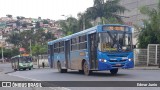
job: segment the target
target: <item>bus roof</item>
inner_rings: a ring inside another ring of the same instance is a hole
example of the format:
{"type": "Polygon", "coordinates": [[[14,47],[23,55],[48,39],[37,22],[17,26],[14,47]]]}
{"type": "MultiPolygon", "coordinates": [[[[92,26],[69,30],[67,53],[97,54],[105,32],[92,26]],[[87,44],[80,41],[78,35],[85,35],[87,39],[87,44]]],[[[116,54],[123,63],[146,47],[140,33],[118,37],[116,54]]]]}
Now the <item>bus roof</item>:
{"type": "Polygon", "coordinates": [[[127,25],[117,24],[105,24],[103,25],[98,25],[88,29],[75,33],[68,36],[67,36],[54,40],[48,42],[48,45],[52,45],[53,43],[61,41],[65,41],[71,38],[83,35],[86,34],[84,35],[89,34],[96,32],[98,30],[96,29],[103,26],[112,25],[116,26],[117,25],[131,27],[127,25]]]}
{"type": "Polygon", "coordinates": [[[74,37],[83,35],[87,33],[88,34],[94,32],[96,32],[97,26],[94,27],[81,31],[68,36],[63,37],[52,41],[48,42],[48,45],[52,45],[53,43],[61,41],[65,41],[69,39],[74,37]]]}

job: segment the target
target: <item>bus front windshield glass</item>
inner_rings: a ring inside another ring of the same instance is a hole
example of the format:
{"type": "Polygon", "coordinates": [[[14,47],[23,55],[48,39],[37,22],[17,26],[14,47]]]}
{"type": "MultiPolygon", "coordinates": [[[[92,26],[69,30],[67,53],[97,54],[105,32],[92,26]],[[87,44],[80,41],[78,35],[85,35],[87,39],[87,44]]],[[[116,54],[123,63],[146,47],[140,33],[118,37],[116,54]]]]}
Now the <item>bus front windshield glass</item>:
{"type": "Polygon", "coordinates": [[[20,59],[20,63],[30,63],[31,61],[31,57],[21,57],[20,59]]]}
{"type": "Polygon", "coordinates": [[[122,32],[121,33],[115,32],[108,32],[110,31],[103,33],[99,33],[99,42],[98,47],[100,51],[105,52],[111,52],[116,51],[120,52],[124,51],[122,52],[127,52],[132,50],[132,42],[131,38],[132,40],[131,36],[132,37],[130,33],[126,33],[122,32]]]}

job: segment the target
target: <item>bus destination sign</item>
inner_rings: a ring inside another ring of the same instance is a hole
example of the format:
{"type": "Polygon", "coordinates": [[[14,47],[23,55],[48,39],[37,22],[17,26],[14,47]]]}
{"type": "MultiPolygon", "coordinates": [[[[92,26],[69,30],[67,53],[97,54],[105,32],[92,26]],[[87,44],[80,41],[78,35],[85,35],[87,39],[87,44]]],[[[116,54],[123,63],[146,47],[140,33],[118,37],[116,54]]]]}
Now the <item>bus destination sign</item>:
{"type": "Polygon", "coordinates": [[[103,30],[111,30],[124,31],[125,29],[125,27],[121,26],[105,26],[104,25],[103,30]]]}

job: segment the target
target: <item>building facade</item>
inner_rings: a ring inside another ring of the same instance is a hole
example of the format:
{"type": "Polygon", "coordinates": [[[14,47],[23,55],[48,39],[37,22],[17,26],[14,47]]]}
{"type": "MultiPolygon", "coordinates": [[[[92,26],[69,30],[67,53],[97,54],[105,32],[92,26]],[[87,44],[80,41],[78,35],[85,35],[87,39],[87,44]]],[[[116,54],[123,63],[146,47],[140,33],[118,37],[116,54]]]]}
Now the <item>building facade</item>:
{"type": "MultiPolygon", "coordinates": [[[[140,8],[144,6],[146,6],[152,8],[157,8],[158,2],[160,0],[121,0],[120,4],[129,10],[126,10],[123,14],[119,15],[123,17],[122,18],[125,23],[126,24],[131,26],[135,26],[135,25],[139,27],[144,27],[143,20],[148,18],[147,16],[140,13],[140,8]]],[[[135,27],[134,29],[133,40],[133,44],[136,45],[138,44],[138,40],[137,40],[139,32],[138,29],[137,31],[135,27]]]]}
{"type": "Polygon", "coordinates": [[[156,8],[158,4],[158,1],[160,0],[121,0],[120,4],[125,7],[127,8],[125,9],[129,9],[125,11],[124,14],[120,14],[125,17],[122,17],[126,24],[133,25],[135,24],[139,26],[143,26],[143,22],[142,21],[143,19],[147,19],[147,16],[141,14],[140,12],[140,8],[143,6],[147,6],[152,8],[156,8]]]}

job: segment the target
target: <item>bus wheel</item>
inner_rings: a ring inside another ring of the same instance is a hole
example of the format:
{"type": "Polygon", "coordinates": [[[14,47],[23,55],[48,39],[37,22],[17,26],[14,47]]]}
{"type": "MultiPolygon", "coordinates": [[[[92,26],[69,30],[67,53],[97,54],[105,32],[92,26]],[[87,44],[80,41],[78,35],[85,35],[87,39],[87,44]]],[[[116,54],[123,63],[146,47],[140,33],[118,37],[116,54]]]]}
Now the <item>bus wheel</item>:
{"type": "Polygon", "coordinates": [[[117,74],[118,70],[118,68],[114,69],[112,69],[111,68],[110,73],[113,75],[117,74]]]}
{"type": "Polygon", "coordinates": [[[58,72],[62,73],[66,73],[67,71],[67,69],[62,69],[61,67],[61,63],[59,62],[58,61],[57,66],[58,72]]]}
{"type": "Polygon", "coordinates": [[[89,67],[86,61],[85,61],[83,66],[84,74],[88,76],[89,75],[91,71],[90,72],[89,67]]]}
{"type": "Polygon", "coordinates": [[[22,70],[26,70],[26,68],[25,68],[22,70]]]}
{"type": "Polygon", "coordinates": [[[67,69],[62,69],[62,73],[67,73],[67,69]]]}
{"type": "Polygon", "coordinates": [[[44,62],[42,62],[42,66],[44,69],[45,65],[44,62]]]}
{"type": "Polygon", "coordinates": [[[79,73],[84,73],[84,70],[79,70],[79,73]]]}
{"type": "Polygon", "coordinates": [[[28,69],[31,70],[31,68],[28,69]]]}

